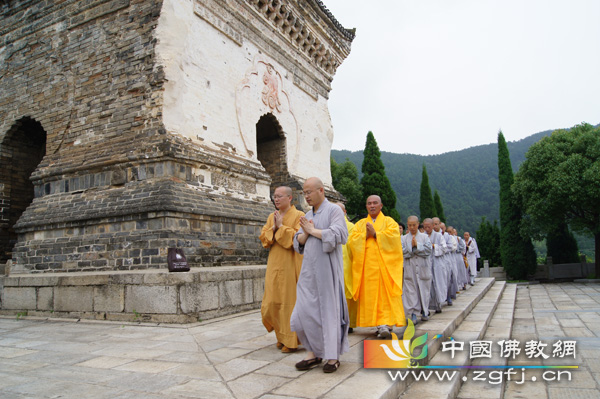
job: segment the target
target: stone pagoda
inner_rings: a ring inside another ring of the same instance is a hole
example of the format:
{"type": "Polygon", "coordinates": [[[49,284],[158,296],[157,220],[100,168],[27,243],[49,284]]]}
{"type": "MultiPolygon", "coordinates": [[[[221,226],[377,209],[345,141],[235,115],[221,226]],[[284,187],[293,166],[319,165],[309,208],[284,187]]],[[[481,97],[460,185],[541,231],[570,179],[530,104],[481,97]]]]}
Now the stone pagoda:
{"type": "Polygon", "coordinates": [[[349,52],[355,32],[342,28],[320,0],[119,0],[62,1],[0,0],[0,264],[8,264],[2,290],[2,311],[52,312],[107,319],[142,313],[151,319],[182,321],[255,307],[261,302],[264,271],[264,265],[266,257],[257,236],[273,206],[270,197],[275,186],[286,184],[295,190],[295,203],[302,208],[301,186],[309,176],[321,176],[331,197],[336,195],[331,184],[329,161],[333,132],[327,102],[333,76],[349,52]],[[167,274],[167,248],[184,248],[192,273],[167,274]]]}

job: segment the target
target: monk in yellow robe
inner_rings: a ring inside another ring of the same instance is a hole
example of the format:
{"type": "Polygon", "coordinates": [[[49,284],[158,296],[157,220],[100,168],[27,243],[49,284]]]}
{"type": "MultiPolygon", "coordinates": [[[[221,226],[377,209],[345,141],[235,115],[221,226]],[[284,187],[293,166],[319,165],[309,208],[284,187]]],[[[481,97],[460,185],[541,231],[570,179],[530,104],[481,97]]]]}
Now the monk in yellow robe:
{"type": "Polygon", "coordinates": [[[352,298],[358,302],[357,317],[356,323],[357,327],[377,327],[379,338],[389,339],[394,326],[406,326],[402,300],[403,268],[403,253],[398,224],[390,217],[384,215],[381,211],[383,206],[379,196],[373,195],[368,197],[366,206],[369,216],[356,223],[348,239],[347,245],[351,251],[352,263],[352,298]]]}
{"type": "MultiPolygon", "coordinates": [[[[358,302],[353,299],[352,288],[352,264],[351,253],[349,250],[347,245],[342,245],[343,253],[344,280],[345,284],[345,295],[347,303],[349,315],[349,333],[352,333],[352,329],[356,326],[356,319],[358,302]]],[[[354,226],[354,224],[348,220],[345,206],[342,202],[337,203],[343,211],[349,236],[350,235],[354,226]]]]}
{"type": "Polygon", "coordinates": [[[302,256],[293,249],[293,237],[300,227],[300,218],[306,214],[298,210],[291,204],[292,198],[292,192],[291,188],[283,186],[276,188],[273,198],[277,210],[269,215],[267,222],[263,227],[260,236],[263,247],[269,249],[264,292],[261,308],[262,321],[268,332],[275,330],[277,341],[277,348],[286,353],[297,351],[299,341],[296,333],[291,331],[290,320],[296,301],[296,287],[302,264],[302,256]]]}

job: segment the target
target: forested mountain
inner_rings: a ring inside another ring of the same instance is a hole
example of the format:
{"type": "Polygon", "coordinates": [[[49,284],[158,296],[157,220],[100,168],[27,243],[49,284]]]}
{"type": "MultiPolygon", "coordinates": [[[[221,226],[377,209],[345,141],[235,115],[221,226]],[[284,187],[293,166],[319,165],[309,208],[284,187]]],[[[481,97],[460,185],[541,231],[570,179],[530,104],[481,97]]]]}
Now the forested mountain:
{"type": "MultiPolygon", "coordinates": [[[[398,154],[382,151],[381,156],[387,176],[397,196],[396,208],[400,213],[404,222],[409,215],[419,215],[419,192],[423,163],[426,164],[431,189],[439,191],[448,225],[452,225],[460,231],[468,231],[475,232],[479,226],[482,217],[486,217],[489,221],[499,220],[499,191],[497,159],[498,155],[497,143],[467,148],[463,150],[428,156],[409,154],[398,154]]],[[[507,143],[509,149],[512,166],[515,172],[524,160],[526,152],[532,144],[551,134],[550,130],[535,134],[521,140],[507,143]]],[[[340,163],[348,159],[355,164],[360,173],[363,157],[362,151],[332,150],[331,154],[335,161],[340,163]]]]}

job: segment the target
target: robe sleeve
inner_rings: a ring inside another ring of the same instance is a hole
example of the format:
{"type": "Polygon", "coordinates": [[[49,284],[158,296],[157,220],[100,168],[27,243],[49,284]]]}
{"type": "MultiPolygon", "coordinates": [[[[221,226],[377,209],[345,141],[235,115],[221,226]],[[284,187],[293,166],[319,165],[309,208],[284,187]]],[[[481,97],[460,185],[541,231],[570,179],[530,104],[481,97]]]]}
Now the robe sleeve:
{"type": "Polygon", "coordinates": [[[352,291],[351,293],[354,300],[357,299],[362,281],[366,246],[366,226],[365,219],[361,219],[355,224],[349,237],[348,238],[347,247],[350,253],[352,262],[351,264],[352,270],[352,291]]]}
{"type": "Polygon", "coordinates": [[[414,254],[420,257],[428,257],[431,255],[432,251],[432,246],[431,242],[429,238],[425,236],[422,240],[417,239],[417,247],[415,251],[414,250],[414,254]]]}
{"type": "Polygon", "coordinates": [[[328,228],[321,230],[321,239],[324,253],[330,253],[334,251],[338,245],[346,244],[348,236],[348,232],[343,211],[336,205],[332,205],[333,207],[329,212],[330,223],[328,228]]]}
{"type": "MultiPolygon", "coordinates": [[[[275,239],[279,245],[286,249],[292,248],[295,234],[300,228],[300,217],[304,215],[304,213],[299,211],[294,214],[294,219],[290,218],[284,218],[284,223],[287,223],[291,225],[284,224],[279,228],[277,230],[274,235],[275,239]]],[[[284,216],[288,216],[287,214],[284,216]]]]}
{"type": "Polygon", "coordinates": [[[480,252],[479,254],[478,246],[475,240],[473,240],[475,245],[473,246],[476,248],[474,248],[476,255],[477,258],[480,258],[480,252]]]}
{"type": "Polygon", "coordinates": [[[403,251],[403,255],[405,259],[411,258],[413,254],[412,245],[412,241],[408,239],[409,235],[407,234],[403,236],[401,236],[402,247],[403,251]]]}
{"type": "MultiPolygon", "coordinates": [[[[432,244],[435,244],[433,251],[435,257],[439,257],[444,255],[445,251],[445,241],[443,244],[443,237],[440,236],[438,237],[442,239],[434,240],[437,242],[432,242],[432,244]]],[[[437,234],[435,238],[438,238],[437,234]]]]}
{"type": "Polygon", "coordinates": [[[390,217],[386,217],[384,228],[377,232],[377,242],[379,249],[381,260],[385,266],[384,269],[386,278],[383,280],[392,296],[402,295],[403,273],[403,259],[402,246],[400,237],[398,224],[390,217]]]}
{"type": "Polygon", "coordinates": [[[444,235],[442,235],[442,239],[445,246],[444,249],[444,253],[446,254],[450,252],[451,251],[451,247],[449,235],[448,234],[448,238],[446,238],[446,234],[448,233],[444,233],[444,235]]]}
{"type": "Polygon", "coordinates": [[[299,235],[303,233],[303,229],[302,228],[298,228],[300,229],[294,234],[293,239],[293,246],[295,251],[301,255],[305,254],[304,253],[304,251],[305,245],[299,243],[297,238],[298,236],[299,235]]]}
{"type": "Polygon", "coordinates": [[[451,245],[451,252],[456,252],[458,245],[457,241],[455,237],[451,235],[450,237],[451,245]]]}
{"type": "Polygon", "coordinates": [[[274,213],[270,214],[266,223],[262,228],[261,233],[259,238],[261,242],[263,247],[268,249],[275,243],[275,239],[272,227],[273,227],[273,214],[274,213]]]}
{"type": "Polygon", "coordinates": [[[471,240],[471,244],[470,242],[468,249],[468,253],[473,253],[475,252],[476,244],[475,246],[475,241],[473,240],[471,240]]]}
{"type": "Polygon", "coordinates": [[[458,238],[458,250],[461,254],[464,253],[465,248],[465,244],[463,239],[458,238]]]}

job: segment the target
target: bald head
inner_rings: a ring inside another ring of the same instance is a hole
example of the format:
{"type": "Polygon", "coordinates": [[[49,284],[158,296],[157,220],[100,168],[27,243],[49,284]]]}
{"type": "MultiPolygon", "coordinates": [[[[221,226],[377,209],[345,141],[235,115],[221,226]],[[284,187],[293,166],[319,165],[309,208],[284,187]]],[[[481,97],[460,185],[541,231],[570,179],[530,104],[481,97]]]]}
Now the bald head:
{"type": "Polygon", "coordinates": [[[383,206],[381,200],[381,198],[377,195],[371,195],[367,198],[366,207],[370,217],[374,218],[378,217],[377,216],[381,211],[383,206]]]}
{"type": "Polygon", "coordinates": [[[407,226],[409,231],[413,236],[417,234],[418,230],[419,222],[419,218],[413,215],[407,218],[407,226]]]}
{"type": "Polygon", "coordinates": [[[423,225],[424,229],[428,235],[430,235],[433,229],[433,220],[430,218],[426,218],[425,220],[424,218],[423,225]]]}
{"type": "Polygon", "coordinates": [[[440,232],[441,228],[440,222],[441,223],[440,219],[438,217],[434,217],[432,220],[433,220],[433,228],[436,232],[440,232]]]}
{"type": "Polygon", "coordinates": [[[286,186],[280,186],[276,188],[275,192],[279,191],[280,192],[285,195],[292,196],[293,194],[292,190],[290,187],[286,186]]]}
{"type": "Polygon", "coordinates": [[[280,186],[275,189],[273,196],[273,200],[275,205],[278,210],[284,213],[290,208],[292,199],[292,191],[290,187],[284,186],[280,186]]]}
{"type": "Polygon", "coordinates": [[[311,177],[306,180],[303,186],[303,192],[306,200],[310,207],[311,205],[316,211],[325,199],[324,186],[320,178],[315,177],[311,177]]]}
{"type": "Polygon", "coordinates": [[[377,201],[381,203],[382,201],[380,197],[381,196],[375,195],[371,195],[367,198],[367,202],[372,201],[377,201]]]}
{"type": "Polygon", "coordinates": [[[346,210],[345,205],[341,202],[337,202],[336,204],[341,208],[345,215],[347,213],[346,210]]]}
{"type": "Polygon", "coordinates": [[[309,186],[316,189],[323,188],[324,186],[322,180],[317,177],[309,177],[305,182],[304,186],[309,186]]]}

